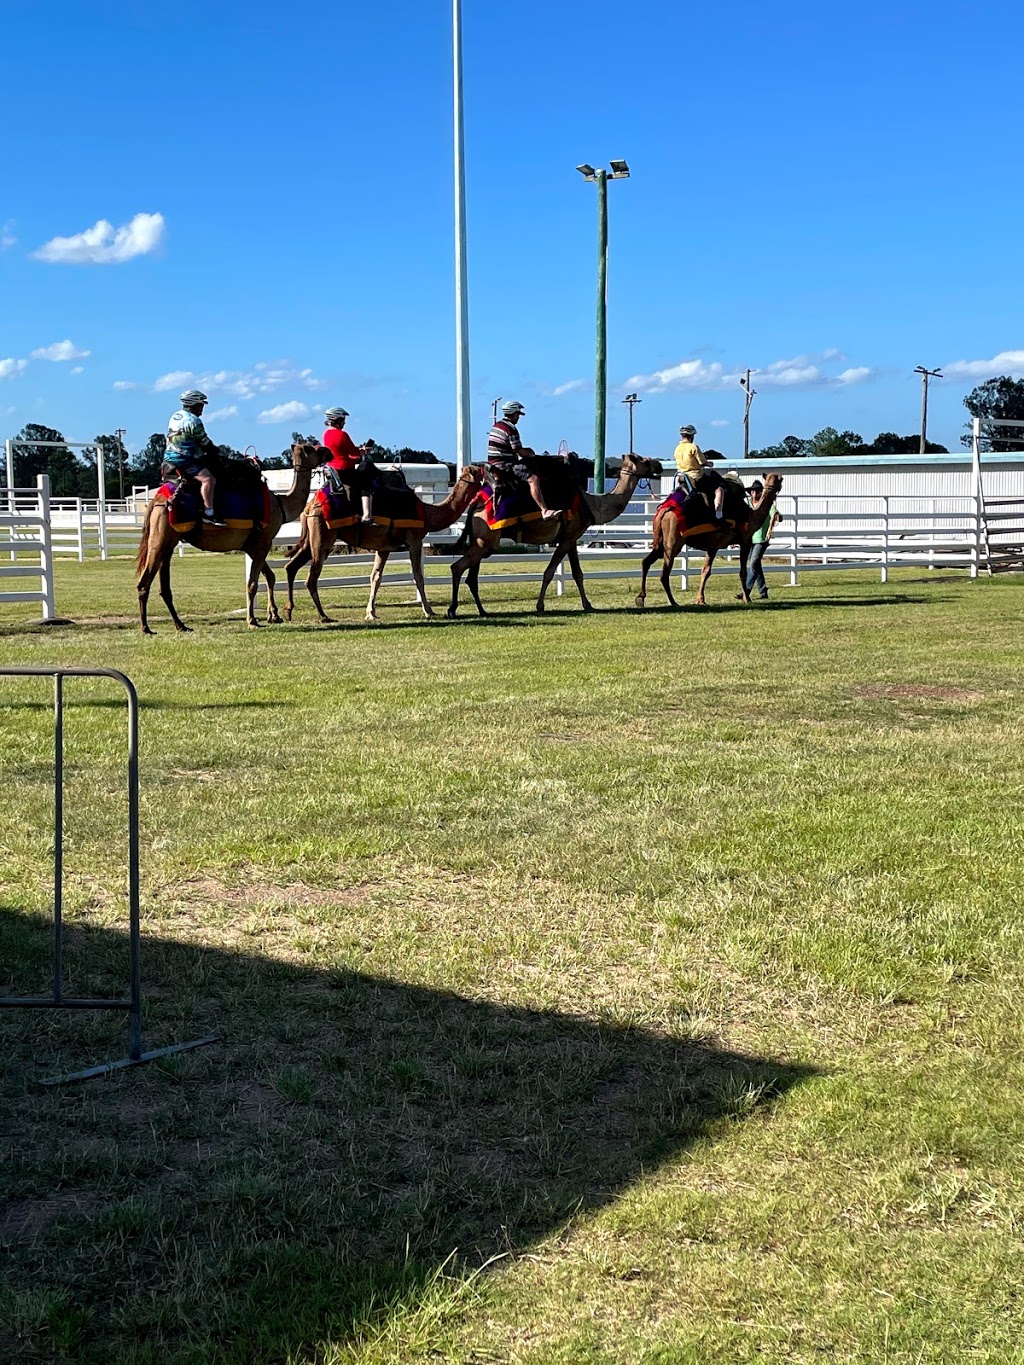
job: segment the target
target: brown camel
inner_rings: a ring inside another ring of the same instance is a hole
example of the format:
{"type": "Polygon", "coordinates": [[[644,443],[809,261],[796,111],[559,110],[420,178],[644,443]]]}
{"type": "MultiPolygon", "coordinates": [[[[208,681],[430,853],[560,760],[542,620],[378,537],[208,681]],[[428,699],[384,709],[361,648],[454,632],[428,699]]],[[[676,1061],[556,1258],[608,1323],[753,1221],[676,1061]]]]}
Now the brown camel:
{"type": "Polygon", "coordinates": [[[672,593],[670,579],[672,567],[681,548],[685,545],[706,551],[695,605],[706,606],[705,589],[715,557],[720,550],[732,544],[739,545],[741,595],[745,604],[751,603],[746,584],[748,557],[753,534],[769,517],[783,482],[781,474],[767,474],[762,495],[752,509],[748,509],[742,489],[737,480],[726,478],[725,513],[731,524],[716,526],[713,511],[700,500],[692,500],[690,507],[696,504],[704,509],[699,522],[690,530],[671,505],[655,515],[653,548],[643,561],[641,589],[635,600],[638,607],[644,607],[648,572],[659,556],[663,559],[661,581],[672,608],[679,606],[672,593]]]}
{"type": "MultiPolygon", "coordinates": [[[[660,477],[662,470],[658,461],[634,455],[624,455],[618,479],[611,492],[598,494],[579,489],[571,507],[554,518],[520,522],[515,537],[520,543],[538,545],[554,543],[554,551],[544,573],[536,606],[537,613],[544,614],[546,592],[561,561],[567,556],[585,613],[594,609],[586,595],[577,542],[592,525],[609,523],[623,512],[641,480],[660,477]]],[[[492,529],[481,513],[472,513],[466,529],[470,548],[452,567],[452,598],[447,614],[451,618],[456,617],[460,583],[463,573],[480,615],[486,615],[478,590],[479,564],[496,550],[504,532],[500,529],[492,529]]]]}
{"type": "Polygon", "coordinates": [[[185,534],[178,533],[169,523],[167,500],[158,493],[147,507],[137,559],[137,585],[141,627],[144,634],[153,634],[147,619],[147,604],[152,581],[159,572],[160,592],[177,631],[189,631],[176,613],[171,592],[170,567],[172,554],[182,540],[201,550],[219,553],[243,551],[250,556],[251,564],[247,585],[247,623],[252,629],[261,625],[255,615],[255,600],[259,576],[262,571],[268,586],[268,623],[281,623],[273,592],[275,576],[266,564],[274,539],[282,525],[298,517],[308,497],[312,469],[324,461],[329,452],[312,442],[292,446],[293,484],[286,494],[270,496],[271,515],[268,524],[260,528],[209,527],[198,518],[194,529],[185,534]]]}
{"type": "MultiPolygon", "coordinates": [[[[415,517],[422,518],[422,526],[394,529],[388,526],[355,524],[351,527],[329,528],[317,499],[311,499],[302,514],[302,534],[299,542],[286,562],[287,596],[284,612],[286,620],[291,620],[293,609],[293,585],[298,571],[306,564],[310,564],[306,585],[321,622],[328,625],[333,620],[324,611],[318,592],[318,580],[332,548],[338,539],[357,549],[371,549],[375,552],[366,617],[367,621],[377,621],[376,601],[385,566],[391,552],[407,547],[418,599],[425,615],[431,618],[434,614],[426,595],[422,568],[423,546],[426,535],[450,527],[474,500],[485,478],[481,466],[466,466],[446,499],[439,503],[425,503],[417,497],[415,517]]],[[[375,493],[375,508],[382,521],[386,515],[387,493],[385,489],[375,493]]],[[[402,520],[414,520],[412,515],[402,520]]]]}

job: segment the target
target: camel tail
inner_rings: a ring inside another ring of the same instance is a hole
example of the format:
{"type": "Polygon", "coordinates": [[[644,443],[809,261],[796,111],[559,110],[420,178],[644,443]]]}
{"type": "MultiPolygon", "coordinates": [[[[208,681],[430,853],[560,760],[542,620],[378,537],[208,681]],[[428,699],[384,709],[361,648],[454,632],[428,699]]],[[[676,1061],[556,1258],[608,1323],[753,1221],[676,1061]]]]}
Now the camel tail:
{"type": "Polygon", "coordinates": [[[467,511],[464,527],[454,547],[453,553],[457,555],[461,556],[468,552],[473,540],[472,527],[473,513],[472,504],[467,511]]]}
{"type": "Polygon", "coordinates": [[[152,511],[152,503],[146,511],[142,528],[142,532],[136,562],[136,568],[137,578],[141,575],[146,566],[148,558],[150,531],[150,522],[152,511]]]}

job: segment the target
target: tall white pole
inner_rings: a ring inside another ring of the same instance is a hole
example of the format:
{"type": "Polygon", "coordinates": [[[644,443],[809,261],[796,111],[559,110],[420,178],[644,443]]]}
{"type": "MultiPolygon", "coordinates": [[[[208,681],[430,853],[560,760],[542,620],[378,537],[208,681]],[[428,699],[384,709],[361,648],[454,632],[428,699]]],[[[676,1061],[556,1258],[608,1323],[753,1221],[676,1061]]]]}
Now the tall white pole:
{"type": "Polygon", "coordinates": [[[454,144],[455,246],[457,433],[457,467],[460,472],[471,460],[471,407],[470,396],[466,238],[466,203],[464,149],[462,38],[461,0],[453,0],[454,144]]]}

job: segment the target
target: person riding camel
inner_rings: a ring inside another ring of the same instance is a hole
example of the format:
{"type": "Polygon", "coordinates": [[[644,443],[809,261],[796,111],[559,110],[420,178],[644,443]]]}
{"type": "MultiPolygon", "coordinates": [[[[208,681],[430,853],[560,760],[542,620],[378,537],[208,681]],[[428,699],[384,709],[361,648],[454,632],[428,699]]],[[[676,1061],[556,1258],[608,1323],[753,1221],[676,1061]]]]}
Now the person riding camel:
{"type": "Polygon", "coordinates": [[[560,515],[557,510],[548,508],[541,490],[539,477],[527,462],[536,456],[532,449],[523,447],[517,427],[520,416],[525,415],[525,409],[517,400],[502,404],[502,418],[494,422],[488,437],[487,463],[495,470],[505,475],[514,475],[527,483],[534,500],[546,520],[560,515]]]}
{"type": "Polygon", "coordinates": [[[216,479],[205,465],[211,455],[216,455],[216,448],[206,432],[202,419],[202,412],[208,401],[208,397],[199,390],[187,390],[178,397],[182,407],[171,415],[168,425],[164,462],[173,468],[180,479],[195,478],[199,484],[203,502],[203,524],[222,528],[226,523],[217,517],[214,508],[214,495],[216,479]]]}
{"type": "Polygon", "coordinates": [[[685,487],[690,493],[714,491],[714,509],[716,519],[723,519],[725,488],[721,477],[712,468],[709,461],[695,441],[696,429],[692,424],[679,427],[680,440],[675,450],[674,455],[678,471],[677,486],[685,487]]]}
{"type": "Polygon", "coordinates": [[[373,525],[372,502],[375,468],[367,453],[374,443],[370,440],[358,448],[344,429],[348,413],[343,407],[332,407],[325,410],[324,418],[327,425],[322,444],[331,451],[332,458],[323,466],[336,491],[346,486],[352,497],[360,496],[362,505],[362,524],[373,525]]]}

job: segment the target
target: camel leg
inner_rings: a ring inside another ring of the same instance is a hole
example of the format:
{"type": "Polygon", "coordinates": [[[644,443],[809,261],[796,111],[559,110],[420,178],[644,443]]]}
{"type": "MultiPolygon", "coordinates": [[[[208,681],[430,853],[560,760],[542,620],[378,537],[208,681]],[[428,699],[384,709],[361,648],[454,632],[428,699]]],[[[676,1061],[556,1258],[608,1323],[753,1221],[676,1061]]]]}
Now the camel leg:
{"type": "Polygon", "coordinates": [[[316,554],[311,560],[309,572],[306,579],[306,586],[314,605],[321,623],[328,624],[332,623],[332,619],[326,613],[322,605],[317,584],[323,568],[326,557],[316,554]]]}
{"type": "Polygon", "coordinates": [[[553,579],[557,567],[569,552],[569,543],[556,545],[551,559],[544,572],[535,609],[538,614],[545,614],[545,596],[548,588],[553,579]]]}
{"type": "Polygon", "coordinates": [[[673,594],[671,583],[671,576],[676,555],[666,546],[664,550],[662,571],[660,576],[662,585],[671,607],[676,610],[679,605],[673,594]]]}
{"type": "Polygon", "coordinates": [[[478,589],[479,565],[486,552],[478,541],[471,549],[451,566],[452,580],[452,598],[446,614],[451,620],[457,615],[459,590],[463,574],[467,576],[466,581],[481,616],[487,615],[480,599],[478,589]]]}
{"type": "Polygon", "coordinates": [[[157,571],[157,565],[148,561],[137,580],[137,588],[140,617],[140,625],[142,632],[147,635],[151,635],[155,633],[148,624],[148,601],[151,585],[157,571]]]}
{"type": "Polygon", "coordinates": [[[567,554],[570,568],[580,596],[583,610],[586,614],[594,609],[585,592],[584,578],[579,558],[577,541],[573,541],[569,544],[567,554]]]}
{"type": "Polygon", "coordinates": [[[376,550],[370,582],[370,593],[366,610],[366,620],[374,622],[379,620],[376,609],[376,602],[385,567],[390,552],[386,550],[376,550]]]}
{"type": "Polygon", "coordinates": [[[709,550],[706,554],[705,560],[702,568],[696,601],[696,605],[701,606],[706,605],[705,594],[705,588],[711,573],[713,563],[718,550],[709,550]]]}
{"type": "Polygon", "coordinates": [[[255,615],[255,607],[257,595],[259,578],[262,571],[263,565],[258,558],[250,557],[250,567],[246,585],[247,601],[247,624],[250,629],[259,628],[261,624],[255,615]]]}
{"type": "Polygon", "coordinates": [[[467,576],[467,584],[478,610],[478,614],[482,617],[488,615],[482,603],[479,592],[479,582],[480,562],[479,558],[470,567],[467,576]]]}
{"type": "Polygon", "coordinates": [[[175,627],[179,632],[190,633],[190,628],[183,623],[177,613],[173,601],[170,574],[170,555],[164,555],[159,567],[159,592],[167,608],[175,627]]]}
{"type": "Polygon", "coordinates": [[[750,543],[746,541],[741,541],[739,546],[740,554],[740,565],[739,570],[742,599],[745,605],[751,605],[751,600],[747,586],[747,578],[750,543]]]}
{"type": "Polygon", "coordinates": [[[432,618],[434,614],[426,595],[423,568],[423,542],[410,539],[409,550],[410,563],[419,602],[426,618],[432,618]]]}
{"type": "Polygon", "coordinates": [[[268,599],[267,624],[282,624],[282,618],[278,610],[274,593],[276,576],[267,563],[263,564],[262,572],[267,585],[268,599]]]}
{"type": "Polygon", "coordinates": [[[661,553],[660,548],[656,547],[643,559],[641,566],[641,573],[642,577],[641,588],[635,599],[635,605],[641,608],[645,605],[646,593],[646,584],[649,571],[661,553]]]}
{"type": "Polygon", "coordinates": [[[294,582],[298,571],[312,558],[308,545],[286,560],[285,566],[287,593],[284,615],[285,621],[291,621],[294,608],[294,582]]]}

